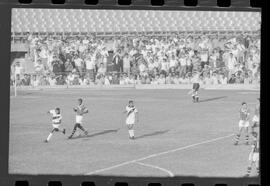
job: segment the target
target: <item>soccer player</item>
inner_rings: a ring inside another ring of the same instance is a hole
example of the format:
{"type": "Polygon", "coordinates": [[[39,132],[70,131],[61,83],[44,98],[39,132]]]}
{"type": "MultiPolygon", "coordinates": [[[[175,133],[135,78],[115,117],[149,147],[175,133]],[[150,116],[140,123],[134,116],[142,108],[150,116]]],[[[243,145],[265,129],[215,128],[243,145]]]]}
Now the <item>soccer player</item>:
{"type": "Polygon", "coordinates": [[[53,115],[52,116],[52,124],[53,128],[49,135],[45,141],[47,143],[48,143],[54,132],[59,132],[59,131],[63,133],[64,135],[65,133],[65,129],[61,130],[59,128],[61,123],[62,117],[60,112],[60,108],[56,108],[56,109],[51,110],[46,113],[53,115]]]}
{"type": "Polygon", "coordinates": [[[135,121],[138,123],[139,120],[138,115],[138,110],[135,108],[134,103],[132,100],[130,100],[128,105],[126,106],[126,110],[123,112],[127,114],[126,123],[126,124],[128,128],[129,136],[130,139],[135,139],[134,133],[134,129],[135,121]]]}
{"type": "Polygon", "coordinates": [[[247,169],[247,173],[246,176],[249,176],[251,172],[253,164],[254,165],[255,165],[257,173],[258,175],[259,173],[259,140],[258,133],[256,132],[252,132],[253,138],[254,136],[254,140],[253,142],[251,151],[249,155],[249,164],[247,169]]]}
{"type": "Polygon", "coordinates": [[[239,127],[239,131],[237,135],[236,136],[236,140],[234,144],[237,145],[238,145],[240,136],[241,136],[243,129],[246,133],[246,145],[248,145],[249,139],[248,129],[249,127],[249,114],[250,116],[249,110],[247,106],[247,103],[243,102],[241,107],[240,110],[240,116],[239,127]]]}
{"type": "Polygon", "coordinates": [[[78,107],[77,105],[74,109],[73,107],[74,112],[76,112],[76,122],[74,126],[74,128],[71,135],[67,138],[70,139],[71,139],[76,131],[78,127],[80,129],[84,132],[85,136],[86,135],[89,133],[84,129],[82,125],[83,117],[84,114],[88,113],[88,109],[84,106],[83,101],[80,97],[78,100],[78,107]]]}
{"type": "Polygon", "coordinates": [[[258,100],[258,102],[255,107],[255,110],[254,115],[252,121],[252,127],[251,125],[252,132],[254,132],[256,127],[259,127],[260,119],[260,98],[256,99],[258,100]]]}

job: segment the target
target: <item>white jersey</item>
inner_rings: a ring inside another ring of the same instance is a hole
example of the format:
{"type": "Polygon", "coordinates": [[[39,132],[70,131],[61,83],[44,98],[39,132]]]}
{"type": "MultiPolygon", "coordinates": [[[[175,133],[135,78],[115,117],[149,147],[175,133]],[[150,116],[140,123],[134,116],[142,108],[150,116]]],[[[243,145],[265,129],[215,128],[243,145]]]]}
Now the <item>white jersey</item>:
{"type": "Polygon", "coordinates": [[[126,120],[126,124],[135,124],[135,116],[138,111],[135,107],[132,107],[126,106],[127,116],[126,120]]]}
{"type": "Polygon", "coordinates": [[[61,114],[57,114],[55,110],[51,110],[49,111],[51,115],[52,113],[52,123],[55,124],[60,124],[61,122],[62,117],[61,114]]]}

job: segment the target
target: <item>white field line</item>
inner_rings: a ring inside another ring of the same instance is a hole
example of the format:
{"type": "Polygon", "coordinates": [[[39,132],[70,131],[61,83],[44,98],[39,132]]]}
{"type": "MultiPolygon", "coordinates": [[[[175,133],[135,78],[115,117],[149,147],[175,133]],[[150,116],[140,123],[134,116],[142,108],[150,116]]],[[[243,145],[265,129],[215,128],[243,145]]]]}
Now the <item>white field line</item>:
{"type": "Polygon", "coordinates": [[[168,173],[170,177],[174,177],[173,173],[170,171],[166,169],[156,166],[144,163],[138,162],[134,162],[137,164],[138,164],[149,167],[161,170],[162,171],[167,173],[167,175],[168,173]]]}
{"type": "Polygon", "coordinates": [[[209,143],[224,139],[232,136],[236,134],[230,134],[225,136],[212,139],[208,140],[193,144],[187,146],[181,147],[174,149],[158,153],[157,153],[143,157],[138,159],[133,159],[135,160],[128,161],[112,166],[106,168],[100,169],[86,173],[85,175],[91,175],[93,174],[102,172],[117,168],[119,167],[133,163],[135,163],[144,160],[155,157],[160,156],[162,155],[171,153],[183,150],[193,147],[209,143]]]}

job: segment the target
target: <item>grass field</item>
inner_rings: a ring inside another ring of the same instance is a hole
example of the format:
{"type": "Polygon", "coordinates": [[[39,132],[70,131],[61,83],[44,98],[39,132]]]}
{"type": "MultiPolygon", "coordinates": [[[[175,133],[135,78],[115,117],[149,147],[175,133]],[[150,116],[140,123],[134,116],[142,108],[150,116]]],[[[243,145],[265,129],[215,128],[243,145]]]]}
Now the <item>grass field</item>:
{"type": "Polygon", "coordinates": [[[245,175],[248,162],[248,156],[251,147],[243,144],[243,138],[239,146],[233,146],[234,134],[238,128],[239,107],[242,101],[246,101],[251,109],[252,115],[259,92],[255,91],[209,90],[200,91],[201,103],[192,103],[189,95],[187,95],[188,90],[147,90],[125,89],[101,90],[77,89],[63,89],[51,90],[39,91],[19,91],[17,97],[10,96],[10,136],[9,159],[9,172],[19,174],[57,174],[88,175],[143,176],[209,176],[240,177],[245,175]],[[72,109],[77,103],[79,97],[83,98],[90,112],[84,118],[84,127],[89,130],[89,135],[69,140],[67,138],[73,128],[75,115],[72,109]],[[123,112],[129,99],[133,99],[140,115],[140,120],[135,129],[135,140],[129,140],[123,112]],[[45,113],[50,109],[60,107],[62,111],[63,121],[62,127],[66,128],[68,134],[55,133],[48,144],[43,142],[51,130],[50,116],[45,113]]]}

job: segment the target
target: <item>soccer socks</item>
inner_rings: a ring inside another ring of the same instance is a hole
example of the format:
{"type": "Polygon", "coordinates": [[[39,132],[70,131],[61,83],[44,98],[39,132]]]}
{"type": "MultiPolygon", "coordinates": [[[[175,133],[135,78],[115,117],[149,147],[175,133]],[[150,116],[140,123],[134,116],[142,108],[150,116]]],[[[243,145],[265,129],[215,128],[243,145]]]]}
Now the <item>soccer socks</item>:
{"type": "Polygon", "coordinates": [[[241,134],[237,134],[235,140],[236,140],[234,144],[237,145],[239,141],[240,135],[241,134]]]}
{"type": "Polygon", "coordinates": [[[249,135],[246,135],[246,143],[248,146],[249,142],[249,135]]]}
{"type": "Polygon", "coordinates": [[[88,135],[88,133],[83,127],[80,123],[78,126],[78,128],[79,128],[83,131],[85,135],[88,135]]]}
{"type": "Polygon", "coordinates": [[[79,125],[75,124],[74,128],[70,136],[68,137],[71,138],[72,138],[74,134],[75,133],[78,126],[79,125]]]}
{"type": "Polygon", "coordinates": [[[247,174],[245,175],[249,176],[251,172],[251,167],[248,167],[247,170],[247,174]]]}
{"type": "Polygon", "coordinates": [[[46,141],[47,143],[49,141],[53,134],[54,133],[50,133],[47,138],[46,141]]]}
{"type": "Polygon", "coordinates": [[[130,138],[134,138],[134,130],[128,130],[130,138]]]}
{"type": "Polygon", "coordinates": [[[196,102],[200,101],[199,100],[199,96],[195,96],[196,102]]]}
{"type": "Polygon", "coordinates": [[[134,130],[132,128],[131,133],[131,137],[134,138],[134,130]]]}

